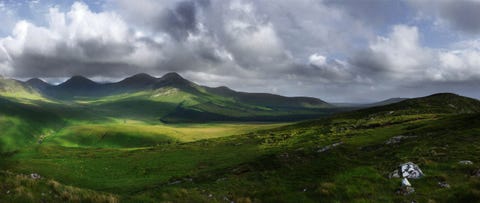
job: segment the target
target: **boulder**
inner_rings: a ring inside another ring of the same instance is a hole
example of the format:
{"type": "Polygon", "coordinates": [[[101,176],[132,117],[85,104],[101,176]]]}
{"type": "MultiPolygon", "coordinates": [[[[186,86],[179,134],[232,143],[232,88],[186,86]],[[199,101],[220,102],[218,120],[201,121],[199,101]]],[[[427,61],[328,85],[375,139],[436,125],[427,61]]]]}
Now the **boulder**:
{"type": "Polygon", "coordinates": [[[479,177],[480,177],[480,169],[476,169],[478,170],[473,171],[472,176],[479,177]]]}
{"type": "Polygon", "coordinates": [[[474,163],[472,161],[468,160],[464,160],[457,162],[462,165],[471,165],[474,163]]]}
{"type": "Polygon", "coordinates": [[[396,170],[395,170],[389,174],[389,178],[400,178],[400,174],[397,168],[396,170]]]}
{"type": "Polygon", "coordinates": [[[403,178],[402,181],[402,186],[407,186],[411,187],[412,186],[408,180],[407,178],[403,178]]]}
{"type": "Polygon", "coordinates": [[[400,136],[396,136],[392,137],[385,142],[386,145],[396,144],[401,142],[401,141],[405,139],[417,137],[415,136],[410,136],[398,135],[400,136]]]}
{"type": "Polygon", "coordinates": [[[405,196],[408,195],[409,195],[415,192],[415,189],[413,187],[409,186],[402,186],[402,187],[396,190],[396,194],[405,196]]]}
{"type": "Polygon", "coordinates": [[[39,174],[35,173],[31,173],[30,176],[31,179],[41,179],[41,176],[39,174]]]}
{"type": "Polygon", "coordinates": [[[447,182],[443,181],[439,182],[438,183],[439,187],[444,188],[450,188],[450,186],[447,182]]]}
{"type": "Polygon", "coordinates": [[[424,175],[421,169],[415,164],[411,162],[409,162],[399,165],[398,169],[397,169],[390,174],[390,178],[403,178],[416,179],[420,178],[424,175]]]}

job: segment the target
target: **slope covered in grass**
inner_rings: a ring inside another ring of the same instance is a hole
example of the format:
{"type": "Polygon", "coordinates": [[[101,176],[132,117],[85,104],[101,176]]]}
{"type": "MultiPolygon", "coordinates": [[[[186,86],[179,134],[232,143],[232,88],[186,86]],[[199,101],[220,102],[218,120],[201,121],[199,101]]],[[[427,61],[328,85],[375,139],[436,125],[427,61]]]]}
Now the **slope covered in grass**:
{"type": "Polygon", "coordinates": [[[64,128],[50,135],[44,139],[43,145],[47,145],[71,147],[117,148],[150,147],[164,144],[190,142],[199,140],[230,136],[254,131],[262,129],[268,129],[284,125],[286,124],[235,123],[190,124],[188,125],[183,124],[171,125],[154,125],[140,122],[130,121],[125,121],[125,123],[89,124],[72,125],[64,128]]]}
{"type": "Polygon", "coordinates": [[[18,174],[6,171],[0,171],[0,194],[0,201],[3,202],[97,202],[114,203],[119,201],[117,196],[106,193],[102,193],[93,191],[64,185],[54,180],[42,178],[38,179],[33,179],[30,175],[18,174]]]}
{"type": "Polygon", "coordinates": [[[49,133],[53,130],[63,126],[63,121],[59,116],[40,107],[35,105],[21,103],[0,97],[0,127],[1,131],[0,136],[0,152],[12,151],[36,142],[42,136],[49,133]]]}
{"type": "MultiPolygon", "coordinates": [[[[105,192],[115,193],[123,202],[155,202],[162,201],[185,202],[221,202],[225,201],[246,202],[316,202],[320,200],[327,202],[410,202],[414,200],[421,202],[480,202],[480,179],[474,175],[480,167],[480,135],[480,113],[473,113],[477,102],[466,99],[472,111],[432,111],[449,104],[457,105],[464,100],[456,96],[445,104],[442,95],[430,97],[405,101],[423,105],[408,106],[396,104],[343,114],[332,117],[238,135],[206,139],[190,142],[161,143],[156,147],[140,148],[88,148],[62,147],[52,143],[22,150],[3,161],[3,169],[26,174],[34,172],[68,185],[105,192]],[[411,161],[418,164],[425,174],[423,178],[410,181],[415,188],[415,193],[406,196],[395,193],[400,186],[400,179],[391,179],[387,176],[400,164],[411,161]],[[398,143],[388,144],[389,140],[396,136],[404,136],[398,143]],[[440,188],[439,182],[447,182],[451,188],[440,188]],[[473,161],[472,165],[458,164],[463,160],[473,161]],[[398,113],[389,113],[393,110],[398,113]]],[[[184,124],[171,128],[177,130],[182,127],[189,128],[191,124],[184,124]]],[[[192,128],[194,134],[209,134],[205,131],[196,131],[192,128]]],[[[251,126],[237,126],[241,129],[251,126]]]]}
{"type": "Polygon", "coordinates": [[[465,97],[458,95],[450,93],[441,93],[423,97],[417,98],[404,100],[400,102],[388,105],[375,107],[349,113],[349,115],[364,115],[368,114],[375,115],[404,115],[408,114],[412,115],[421,114],[453,114],[476,113],[480,112],[480,101],[476,99],[465,97]]]}

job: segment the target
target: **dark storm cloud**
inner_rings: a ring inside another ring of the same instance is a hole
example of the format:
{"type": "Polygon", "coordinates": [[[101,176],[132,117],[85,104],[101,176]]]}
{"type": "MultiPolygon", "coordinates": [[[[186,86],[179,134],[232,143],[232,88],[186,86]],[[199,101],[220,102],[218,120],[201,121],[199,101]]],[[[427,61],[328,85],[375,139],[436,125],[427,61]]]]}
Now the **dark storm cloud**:
{"type": "MultiPolygon", "coordinates": [[[[134,47],[132,45],[123,43],[112,43],[106,44],[101,42],[103,41],[96,39],[90,39],[88,40],[83,40],[78,42],[78,47],[85,56],[86,57],[92,59],[98,59],[109,58],[127,55],[134,51],[134,47]]],[[[68,45],[62,44],[57,46],[57,51],[58,55],[63,55],[61,54],[69,51],[68,45]]]]}
{"type": "Polygon", "coordinates": [[[69,58],[57,58],[47,57],[43,55],[33,54],[24,54],[14,59],[13,65],[18,68],[16,68],[14,73],[16,77],[26,78],[31,77],[69,77],[73,75],[96,76],[124,77],[122,76],[138,73],[137,67],[133,67],[125,63],[115,62],[86,62],[86,61],[69,58]]]}
{"type": "Polygon", "coordinates": [[[388,65],[385,58],[372,53],[370,50],[363,50],[353,54],[352,55],[348,62],[355,66],[361,68],[364,73],[367,73],[367,75],[373,75],[373,74],[377,75],[382,73],[386,71],[386,68],[388,65]]]}
{"type": "Polygon", "coordinates": [[[455,27],[466,32],[473,33],[479,33],[480,29],[480,1],[471,1],[465,0],[467,1],[448,1],[441,5],[440,11],[440,15],[444,17],[447,21],[455,27]]]}
{"type": "Polygon", "coordinates": [[[210,7],[211,3],[211,1],[209,0],[196,0],[195,2],[199,4],[200,6],[205,8],[210,7]]]}
{"type": "Polygon", "coordinates": [[[166,30],[172,37],[178,40],[183,39],[187,37],[189,33],[193,33],[197,32],[197,10],[196,3],[192,1],[183,1],[176,4],[174,9],[169,10],[166,15],[168,16],[165,19],[165,24],[162,28],[166,30]]]}
{"type": "Polygon", "coordinates": [[[440,19],[448,23],[454,30],[451,31],[460,31],[465,33],[476,34],[480,33],[480,21],[477,19],[480,19],[480,1],[470,0],[461,0],[457,1],[445,0],[408,0],[411,6],[419,11],[422,16],[427,18],[432,17],[440,19]]]}
{"type": "Polygon", "coordinates": [[[406,9],[407,5],[402,1],[371,0],[325,0],[326,5],[335,7],[344,10],[351,16],[357,19],[360,19],[368,24],[378,25],[393,24],[401,22],[406,14],[410,11],[406,9]]]}

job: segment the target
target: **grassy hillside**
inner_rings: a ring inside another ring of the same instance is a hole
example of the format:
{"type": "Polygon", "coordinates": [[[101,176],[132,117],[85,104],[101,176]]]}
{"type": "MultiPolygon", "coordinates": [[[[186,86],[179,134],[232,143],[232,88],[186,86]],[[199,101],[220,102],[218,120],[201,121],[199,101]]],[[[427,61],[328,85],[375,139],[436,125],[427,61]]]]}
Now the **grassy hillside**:
{"type": "Polygon", "coordinates": [[[480,112],[480,101],[478,100],[450,93],[441,93],[424,97],[404,100],[400,102],[388,105],[374,107],[347,113],[341,116],[349,115],[350,116],[364,116],[369,115],[373,117],[378,116],[403,115],[432,114],[455,114],[476,113],[480,112]]]}
{"type": "Polygon", "coordinates": [[[3,152],[15,150],[37,142],[38,139],[43,136],[50,133],[55,129],[60,128],[64,124],[62,119],[57,115],[38,106],[30,104],[25,104],[0,97],[0,127],[1,131],[0,136],[0,153],[3,152]]]}
{"type": "MultiPolygon", "coordinates": [[[[162,201],[185,202],[316,202],[320,200],[324,202],[431,202],[480,202],[480,180],[475,174],[480,168],[480,135],[480,115],[477,111],[478,105],[475,100],[449,94],[441,94],[417,99],[407,100],[401,103],[341,114],[333,117],[282,126],[273,129],[269,126],[242,125],[210,124],[185,124],[170,126],[150,126],[146,123],[127,120],[125,124],[71,126],[46,139],[45,143],[21,150],[2,160],[2,170],[8,170],[18,174],[38,173],[46,178],[71,186],[112,194],[122,202],[155,202],[162,201]],[[395,193],[400,187],[400,179],[389,179],[389,175],[398,165],[410,161],[418,164],[425,174],[422,179],[410,180],[416,192],[406,196],[395,193]],[[130,141],[142,144],[141,140],[158,139],[157,147],[129,148],[130,141]],[[462,105],[461,111],[444,111],[445,106],[462,105]],[[177,142],[165,142],[162,133],[167,134],[177,142]],[[397,136],[402,136],[399,142],[391,144],[389,140],[397,136]],[[441,188],[438,182],[447,182],[451,188],[441,188]],[[458,164],[463,160],[473,161],[471,165],[458,164]],[[110,137],[104,143],[98,136],[110,137]],[[245,134],[229,135],[231,131],[245,134]],[[131,134],[138,136],[129,140],[131,134]],[[83,138],[92,139],[84,143],[83,138]]],[[[24,182],[23,187],[36,188],[24,182]]],[[[4,183],[0,188],[9,188],[4,183]]]]}
{"type": "Polygon", "coordinates": [[[29,175],[21,174],[17,174],[10,172],[0,172],[0,182],[2,183],[0,189],[0,201],[5,202],[39,202],[37,201],[46,202],[104,202],[113,203],[118,202],[118,197],[110,194],[97,192],[90,190],[82,189],[70,186],[66,186],[54,180],[41,178],[39,179],[32,179],[29,175]]]}
{"type": "Polygon", "coordinates": [[[7,97],[11,99],[15,99],[17,101],[25,103],[29,102],[29,100],[46,100],[42,95],[33,88],[28,85],[25,84],[16,80],[1,78],[0,76],[0,96],[5,97],[7,97]]]}

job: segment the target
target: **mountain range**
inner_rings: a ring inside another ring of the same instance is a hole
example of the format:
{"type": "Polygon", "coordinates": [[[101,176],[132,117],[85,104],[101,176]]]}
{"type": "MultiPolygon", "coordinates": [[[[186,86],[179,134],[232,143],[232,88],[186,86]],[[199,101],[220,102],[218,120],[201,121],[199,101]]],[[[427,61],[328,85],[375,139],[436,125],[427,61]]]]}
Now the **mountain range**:
{"type": "Polygon", "coordinates": [[[31,99],[31,94],[46,100],[54,101],[58,103],[64,103],[73,102],[78,104],[89,105],[90,109],[95,109],[109,112],[115,116],[120,116],[121,112],[129,112],[128,116],[145,117],[155,117],[165,122],[195,122],[218,121],[287,121],[307,119],[329,114],[341,110],[333,105],[319,99],[311,97],[288,97],[266,93],[252,93],[236,91],[224,86],[218,87],[210,87],[199,85],[184,78],[177,73],[168,73],[158,78],[144,73],[140,73],[124,79],[118,82],[108,83],[99,83],[82,76],[74,76],[64,82],[57,85],[50,84],[38,78],[33,78],[25,82],[8,79],[2,80],[9,81],[10,85],[22,89],[17,92],[24,92],[31,99]]]}

